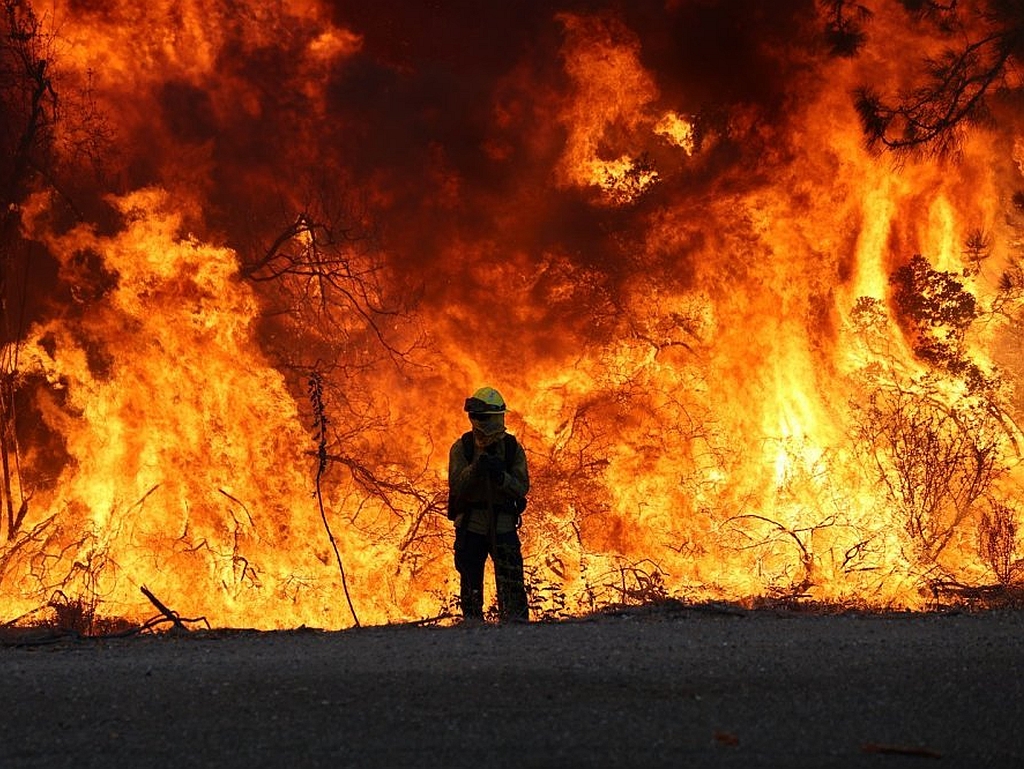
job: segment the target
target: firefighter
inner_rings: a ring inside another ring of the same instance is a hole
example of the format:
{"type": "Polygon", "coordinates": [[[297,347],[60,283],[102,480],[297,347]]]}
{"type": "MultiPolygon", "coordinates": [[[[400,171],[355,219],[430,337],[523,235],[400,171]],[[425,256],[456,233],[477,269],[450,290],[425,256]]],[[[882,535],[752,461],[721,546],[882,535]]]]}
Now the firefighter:
{"type": "Polygon", "coordinates": [[[505,428],[506,403],[500,393],[492,387],[482,387],[466,400],[464,407],[472,428],[451,446],[448,467],[449,499],[448,516],[455,524],[454,562],[460,577],[460,598],[464,621],[480,621],[483,617],[483,583],[486,560],[490,555],[494,569],[499,617],[504,621],[529,621],[518,527],[529,487],[527,460],[523,448],[505,428]]]}

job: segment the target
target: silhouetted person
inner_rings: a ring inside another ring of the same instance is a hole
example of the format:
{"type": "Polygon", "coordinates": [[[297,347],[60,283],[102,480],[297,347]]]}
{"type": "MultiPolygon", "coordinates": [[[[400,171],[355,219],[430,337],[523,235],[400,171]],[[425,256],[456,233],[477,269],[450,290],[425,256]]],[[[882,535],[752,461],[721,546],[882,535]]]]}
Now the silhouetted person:
{"type": "Polygon", "coordinates": [[[499,615],[502,620],[528,621],[528,608],[524,583],[521,545],[517,530],[529,487],[527,462],[524,450],[513,436],[506,432],[504,420],[506,404],[499,392],[491,387],[482,387],[466,400],[465,406],[472,428],[451,446],[448,467],[449,497],[448,517],[455,523],[454,560],[460,579],[460,598],[464,620],[483,620],[483,578],[487,556],[491,556],[494,568],[499,615]]]}

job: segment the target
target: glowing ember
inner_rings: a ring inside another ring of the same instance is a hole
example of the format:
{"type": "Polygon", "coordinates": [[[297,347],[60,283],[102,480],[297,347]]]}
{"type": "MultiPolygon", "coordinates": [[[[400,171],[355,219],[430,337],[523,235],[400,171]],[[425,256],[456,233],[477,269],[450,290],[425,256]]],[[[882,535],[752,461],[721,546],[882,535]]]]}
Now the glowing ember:
{"type": "MultiPolygon", "coordinates": [[[[9,114],[37,115],[20,144],[14,119],[2,126],[16,162],[4,167],[5,351],[0,609],[7,620],[65,601],[136,622],[153,614],[143,584],[179,613],[223,626],[330,627],[434,617],[451,609],[456,592],[443,499],[448,446],[465,429],[462,400],[480,385],[498,386],[511,406],[508,423],[528,451],[533,489],[522,535],[535,616],[561,616],[616,602],[773,596],[924,609],[943,589],[1014,585],[1019,580],[1021,357],[1024,141],[1014,101],[988,93],[992,122],[957,133],[956,157],[880,152],[910,146],[930,116],[887,109],[928,75],[918,55],[942,56],[952,17],[913,16],[895,1],[851,19],[846,3],[679,2],[588,13],[495,4],[467,16],[414,3],[181,3],[61,3],[33,18],[23,2],[6,18],[47,67],[17,71],[11,45],[1,49],[9,114]]],[[[967,64],[999,62],[987,47],[967,64]]]]}

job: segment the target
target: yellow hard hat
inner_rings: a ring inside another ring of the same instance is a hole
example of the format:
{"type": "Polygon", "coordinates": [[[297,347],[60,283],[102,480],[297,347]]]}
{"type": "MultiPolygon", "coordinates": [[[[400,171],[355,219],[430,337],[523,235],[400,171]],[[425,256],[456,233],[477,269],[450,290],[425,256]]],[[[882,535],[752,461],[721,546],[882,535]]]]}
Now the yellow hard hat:
{"type": "Polygon", "coordinates": [[[471,416],[501,414],[506,412],[506,404],[500,393],[492,387],[482,387],[475,391],[471,397],[466,400],[464,409],[471,416]]]}

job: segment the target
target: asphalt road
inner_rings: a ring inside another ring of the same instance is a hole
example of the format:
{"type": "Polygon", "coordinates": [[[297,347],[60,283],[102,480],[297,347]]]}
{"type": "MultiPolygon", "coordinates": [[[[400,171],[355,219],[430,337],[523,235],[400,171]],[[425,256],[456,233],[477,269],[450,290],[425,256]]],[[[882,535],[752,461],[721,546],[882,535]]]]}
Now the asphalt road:
{"type": "Polygon", "coordinates": [[[942,615],[817,615],[686,610],[551,624],[468,627],[384,627],[335,632],[307,631],[274,632],[232,631],[37,644],[8,638],[0,652],[0,767],[224,767],[778,767],[1024,767],[1024,614],[1018,612],[942,615]]]}

